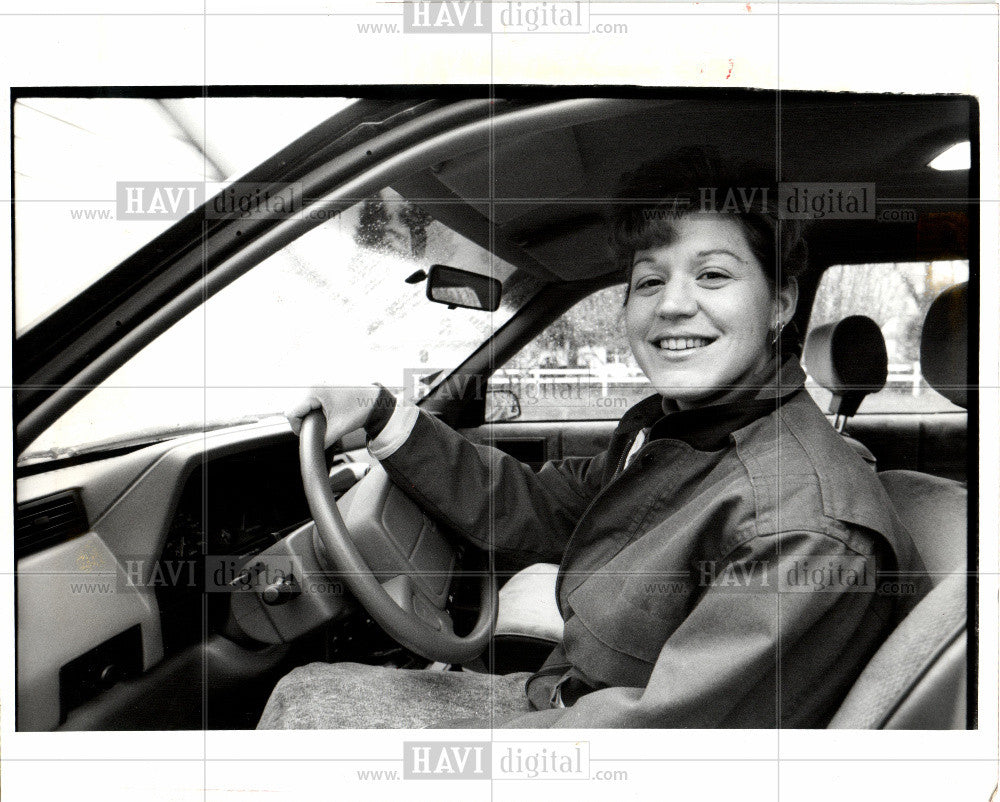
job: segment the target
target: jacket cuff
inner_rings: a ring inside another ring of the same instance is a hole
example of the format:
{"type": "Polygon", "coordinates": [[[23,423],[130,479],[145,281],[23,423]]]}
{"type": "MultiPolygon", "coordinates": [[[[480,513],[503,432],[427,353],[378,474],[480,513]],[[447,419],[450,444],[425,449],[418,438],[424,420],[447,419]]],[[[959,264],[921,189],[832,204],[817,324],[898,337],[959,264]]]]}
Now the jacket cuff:
{"type": "Polygon", "coordinates": [[[415,406],[404,404],[395,403],[390,416],[376,437],[370,437],[368,444],[368,451],[375,460],[384,460],[397,451],[407,440],[415,424],[419,414],[419,409],[415,406]]]}
{"type": "Polygon", "coordinates": [[[378,384],[380,391],[363,426],[368,439],[373,439],[383,430],[390,417],[397,403],[394,395],[383,386],[378,384]]]}

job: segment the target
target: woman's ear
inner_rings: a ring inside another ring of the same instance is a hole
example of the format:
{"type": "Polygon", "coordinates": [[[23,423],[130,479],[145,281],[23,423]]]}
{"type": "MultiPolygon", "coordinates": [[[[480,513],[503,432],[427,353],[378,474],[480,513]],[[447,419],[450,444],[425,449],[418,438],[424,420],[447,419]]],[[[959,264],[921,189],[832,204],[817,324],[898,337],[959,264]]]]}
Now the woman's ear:
{"type": "Polygon", "coordinates": [[[798,296],[798,286],[796,278],[792,277],[786,281],[784,285],[778,291],[776,299],[776,303],[777,321],[783,326],[787,325],[793,318],[797,306],[798,296]]]}

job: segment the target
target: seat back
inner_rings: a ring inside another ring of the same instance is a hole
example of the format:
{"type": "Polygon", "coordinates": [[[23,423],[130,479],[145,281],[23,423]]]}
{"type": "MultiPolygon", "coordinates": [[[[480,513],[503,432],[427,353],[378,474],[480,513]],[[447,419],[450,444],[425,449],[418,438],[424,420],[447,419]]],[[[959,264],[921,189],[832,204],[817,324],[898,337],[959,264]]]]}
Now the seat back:
{"type": "MultiPolygon", "coordinates": [[[[864,670],[830,723],[831,728],[866,729],[962,729],[966,724],[967,599],[965,566],[966,544],[967,490],[957,482],[911,471],[888,471],[878,475],[913,541],[930,575],[933,588],[894,630],[864,670]]],[[[906,577],[901,575],[899,592],[906,592],[906,577]]]]}
{"type": "Polygon", "coordinates": [[[966,577],[964,573],[952,573],[935,587],[891,634],[866,667],[828,726],[834,729],[964,729],[966,725],[966,660],[967,650],[966,601],[966,577]]]}
{"type": "Polygon", "coordinates": [[[936,586],[952,573],[966,570],[968,491],[964,485],[956,481],[908,470],[893,470],[878,474],[898,516],[911,537],[930,576],[932,584],[936,586]]]}
{"type": "MultiPolygon", "coordinates": [[[[866,667],[829,724],[830,728],[927,729],[961,729],[966,727],[967,601],[967,542],[968,492],[963,483],[911,471],[889,471],[878,474],[904,527],[908,530],[929,574],[933,587],[890,635],[866,667]]],[[[957,405],[966,406],[966,286],[962,284],[945,291],[933,303],[925,319],[921,340],[922,373],[928,382],[957,405]]]]}

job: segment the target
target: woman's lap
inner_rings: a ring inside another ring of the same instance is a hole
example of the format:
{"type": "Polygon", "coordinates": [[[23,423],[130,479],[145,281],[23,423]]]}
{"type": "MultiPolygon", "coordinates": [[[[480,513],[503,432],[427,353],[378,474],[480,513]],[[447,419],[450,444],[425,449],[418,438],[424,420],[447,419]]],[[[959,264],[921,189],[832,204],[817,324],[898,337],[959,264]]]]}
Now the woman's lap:
{"type": "Polygon", "coordinates": [[[423,728],[443,725],[462,719],[475,719],[487,726],[531,710],[523,686],[529,674],[492,675],[468,672],[405,670],[352,663],[312,663],[293,670],[278,682],[268,701],[257,729],[423,728]]]}

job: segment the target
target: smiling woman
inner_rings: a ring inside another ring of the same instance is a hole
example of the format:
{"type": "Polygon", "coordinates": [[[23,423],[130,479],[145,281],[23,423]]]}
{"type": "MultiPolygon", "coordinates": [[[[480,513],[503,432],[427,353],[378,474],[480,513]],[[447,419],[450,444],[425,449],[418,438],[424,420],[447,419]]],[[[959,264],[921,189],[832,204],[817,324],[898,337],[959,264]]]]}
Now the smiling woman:
{"type": "Polygon", "coordinates": [[[785,350],[782,333],[795,311],[804,250],[797,227],[781,225],[773,209],[748,207],[734,213],[703,201],[728,196],[719,163],[697,152],[640,167],[619,200],[614,242],[629,279],[625,313],[630,348],[657,393],[631,408],[620,421],[608,449],[595,457],[547,462],[536,475],[505,453],[474,444],[425,413],[368,390],[315,387],[289,415],[295,431],[311,409],[323,409],[328,443],[363,425],[372,455],[425,511],[481,547],[506,555],[561,562],[556,588],[564,623],[562,641],[526,684],[527,700],[511,704],[511,675],[490,684],[479,675],[442,683],[425,672],[379,672],[349,664],[300,668],[278,683],[260,722],[262,728],[440,725],[449,712],[465,726],[554,727],[824,727],[892,625],[915,599],[877,593],[876,574],[902,571],[923,586],[921,560],[875,475],[825,418],[806,391],[796,352],[785,350]],[[478,721],[469,721],[468,695],[478,695],[478,721]],[[465,701],[449,708],[448,699],[460,695],[465,701]]]}

